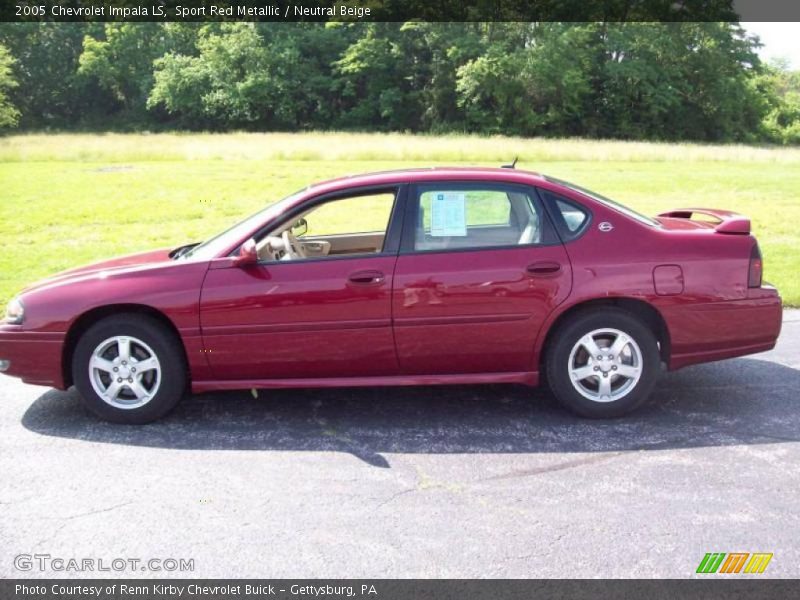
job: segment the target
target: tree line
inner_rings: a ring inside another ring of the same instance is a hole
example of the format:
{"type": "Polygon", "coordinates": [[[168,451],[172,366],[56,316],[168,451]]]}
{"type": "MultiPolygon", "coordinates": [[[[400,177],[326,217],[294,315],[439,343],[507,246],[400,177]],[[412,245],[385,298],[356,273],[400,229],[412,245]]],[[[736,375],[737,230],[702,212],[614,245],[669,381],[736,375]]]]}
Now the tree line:
{"type": "Polygon", "coordinates": [[[581,136],[599,138],[800,143],[800,75],[779,64],[766,65],[757,58],[758,41],[735,23],[711,22],[681,23],[445,23],[394,23],[0,23],[0,129],[8,130],[252,130],[256,131],[341,130],[434,132],[469,132],[531,136],[581,136]]]}

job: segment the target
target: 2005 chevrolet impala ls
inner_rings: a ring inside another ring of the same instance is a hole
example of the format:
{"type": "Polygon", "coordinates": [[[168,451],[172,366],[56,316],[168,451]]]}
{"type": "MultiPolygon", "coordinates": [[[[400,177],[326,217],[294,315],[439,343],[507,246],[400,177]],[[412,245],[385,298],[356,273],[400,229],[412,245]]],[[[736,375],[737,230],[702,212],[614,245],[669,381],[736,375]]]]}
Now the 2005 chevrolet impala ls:
{"type": "Polygon", "coordinates": [[[74,384],[91,411],[110,421],[141,424],[165,415],[187,392],[258,388],[489,383],[547,384],[564,405],[585,417],[615,417],[634,409],[650,395],[663,364],[668,369],[768,350],[774,347],[781,328],[781,301],[776,289],[762,282],[762,259],[747,218],[721,209],[680,209],[650,219],[592,192],[553,178],[509,168],[446,168],[386,172],[332,180],[295,193],[203,243],[122,257],[65,272],[30,287],[10,303],[0,331],[0,370],[31,383],[65,389],[74,384]]]}

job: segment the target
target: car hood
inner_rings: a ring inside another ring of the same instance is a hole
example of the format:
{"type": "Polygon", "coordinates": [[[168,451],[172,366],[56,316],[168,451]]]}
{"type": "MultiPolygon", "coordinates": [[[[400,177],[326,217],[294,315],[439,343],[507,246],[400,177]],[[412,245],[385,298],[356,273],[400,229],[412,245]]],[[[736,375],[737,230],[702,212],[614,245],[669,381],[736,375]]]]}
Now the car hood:
{"type": "Polygon", "coordinates": [[[140,267],[153,265],[159,263],[171,262],[170,255],[172,248],[168,248],[122,256],[66,270],[39,281],[22,291],[27,292],[43,287],[61,283],[102,273],[109,274],[129,270],[133,270],[140,267]]]}

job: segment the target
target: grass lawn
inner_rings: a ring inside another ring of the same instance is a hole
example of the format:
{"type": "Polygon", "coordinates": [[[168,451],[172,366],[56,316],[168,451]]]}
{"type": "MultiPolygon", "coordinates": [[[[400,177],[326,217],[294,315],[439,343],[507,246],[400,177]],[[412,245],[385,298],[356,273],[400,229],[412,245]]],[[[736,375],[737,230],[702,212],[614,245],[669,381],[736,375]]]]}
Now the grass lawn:
{"type": "Polygon", "coordinates": [[[28,283],[63,269],[119,254],[201,240],[272,202],[317,180],[361,172],[417,166],[467,164],[495,166],[519,156],[519,167],[571,180],[650,215],[674,207],[699,206],[731,209],[750,216],[765,259],[765,278],[778,286],[787,305],[800,305],[800,149],[773,149],[742,146],[677,145],[563,140],[348,134],[233,134],[225,135],[46,135],[0,137],[0,303],[4,303],[28,283]]]}

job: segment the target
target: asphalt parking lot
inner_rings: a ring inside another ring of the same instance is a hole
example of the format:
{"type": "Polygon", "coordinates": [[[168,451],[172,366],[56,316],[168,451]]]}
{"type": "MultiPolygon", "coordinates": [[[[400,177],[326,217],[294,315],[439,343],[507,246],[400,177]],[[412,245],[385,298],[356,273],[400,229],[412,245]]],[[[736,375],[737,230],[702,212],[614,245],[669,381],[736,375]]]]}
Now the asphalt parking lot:
{"type": "Polygon", "coordinates": [[[762,577],[799,577],[800,567],[800,311],[786,311],[780,344],[773,352],[685,369],[664,376],[650,404],[632,417],[608,422],[585,421],[564,412],[546,392],[504,386],[281,391],[197,396],[186,401],[164,421],[142,427],[117,426],[98,421],[85,412],[74,392],[56,392],[0,377],[0,576],[378,577],[691,577],[706,552],[771,552],[775,555],[762,577]],[[117,573],[16,569],[15,556],[41,554],[68,559],[194,559],[194,572],[148,572],[129,568],[117,573]]]}

